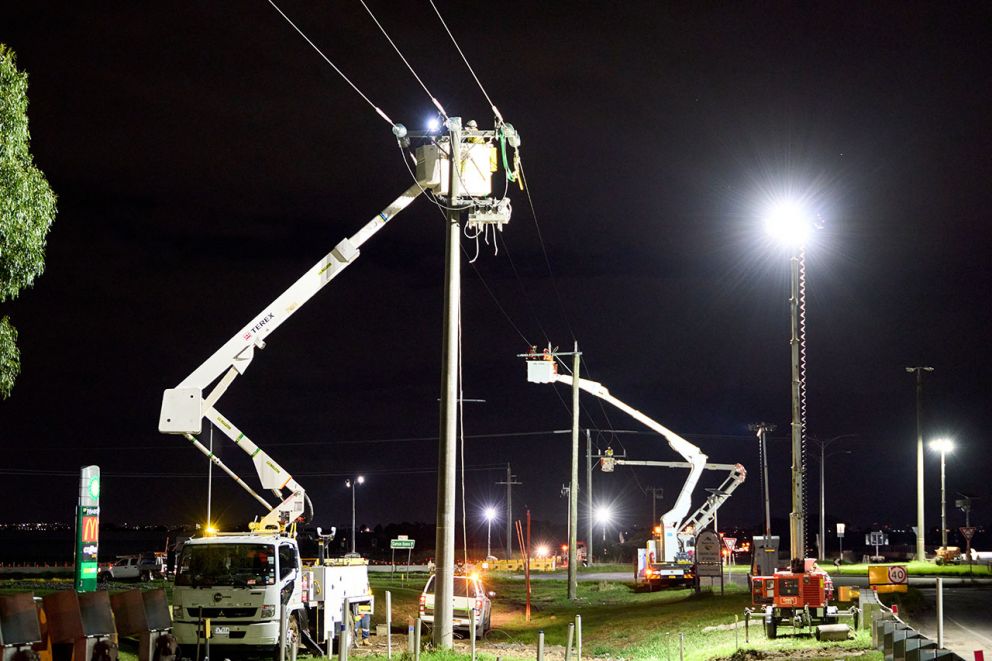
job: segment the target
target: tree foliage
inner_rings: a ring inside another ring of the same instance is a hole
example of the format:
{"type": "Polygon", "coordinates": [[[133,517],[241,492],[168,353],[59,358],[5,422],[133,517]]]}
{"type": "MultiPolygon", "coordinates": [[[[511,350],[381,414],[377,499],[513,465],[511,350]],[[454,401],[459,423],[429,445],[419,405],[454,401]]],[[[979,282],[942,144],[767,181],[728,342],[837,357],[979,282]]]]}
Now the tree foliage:
{"type": "MultiPolygon", "coordinates": [[[[14,53],[4,45],[0,43],[0,303],[16,298],[22,289],[30,286],[43,271],[46,240],[56,213],[56,197],[42,172],[35,166],[31,155],[27,113],[27,74],[17,70],[14,53]]],[[[19,352],[16,342],[18,333],[5,315],[0,321],[0,397],[8,398],[20,368],[19,352]]]]}

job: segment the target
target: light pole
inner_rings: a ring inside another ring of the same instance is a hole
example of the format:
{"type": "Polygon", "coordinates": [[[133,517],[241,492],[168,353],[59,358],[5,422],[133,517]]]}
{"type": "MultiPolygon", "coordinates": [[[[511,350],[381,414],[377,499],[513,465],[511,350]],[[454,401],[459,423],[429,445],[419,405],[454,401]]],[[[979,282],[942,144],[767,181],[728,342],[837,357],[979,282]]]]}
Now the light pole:
{"type": "Polygon", "coordinates": [[[946,503],[946,493],[945,462],[946,454],[954,449],[954,445],[952,441],[945,438],[932,440],[929,445],[932,450],[939,452],[940,456],[941,511],[941,544],[946,550],[947,544],[946,503]]]}
{"type": "Polygon", "coordinates": [[[496,509],[491,506],[485,509],[484,514],[487,521],[487,560],[492,557],[491,550],[491,528],[493,520],[496,518],[496,509]]]}
{"type": "Polygon", "coordinates": [[[770,512],[769,489],[767,458],[767,433],[776,430],[776,425],[763,422],[760,422],[755,424],[749,425],[749,430],[755,432],[759,442],[759,457],[761,465],[761,473],[763,484],[763,489],[765,520],[765,525],[764,534],[767,540],[770,536],[771,532],[770,525],[770,512]]]}
{"type": "Polygon", "coordinates": [[[856,434],[844,434],[822,441],[815,439],[811,439],[819,445],[820,451],[820,505],[819,528],[818,559],[822,562],[826,557],[825,553],[826,541],[825,514],[825,458],[839,454],[850,454],[850,451],[843,451],[825,456],[825,450],[833,443],[842,439],[856,436],[856,434]]]}
{"type": "Polygon", "coordinates": [[[599,506],[596,511],[596,520],[602,527],[602,534],[604,546],[604,556],[606,551],[606,528],[610,521],[611,521],[612,515],[611,509],[607,506],[599,506]]]}
{"type": "Polygon", "coordinates": [[[916,411],[917,433],[917,542],[916,550],[917,560],[921,562],[926,561],[925,546],[924,499],[924,454],[923,447],[922,414],[923,374],[933,372],[934,367],[918,366],[916,367],[906,367],[906,373],[916,373],[916,411]]]}
{"type": "Polygon", "coordinates": [[[356,523],[356,498],[355,494],[356,486],[364,483],[364,477],[360,475],[352,479],[346,480],[346,486],[351,489],[352,496],[351,541],[351,548],[350,555],[353,556],[357,555],[356,550],[356,540],[357,536],[356,523]]]}
{"type": "Polygon", "coordinates": [[[780,243],[793,251],[790,260],[791,374],[791,391],[792,401],[791,432],[792,461],[791,472],[792,510],[790,514],[790,555],[792,572],[803,573],[806,552],[805,507],[805,478],[803,465],[805,380],[804,369],[805,317],[805,245],[815,225],[801,205],[793,201],[780,201],[770,208],[765,218],[765,230],[780,243]]]}

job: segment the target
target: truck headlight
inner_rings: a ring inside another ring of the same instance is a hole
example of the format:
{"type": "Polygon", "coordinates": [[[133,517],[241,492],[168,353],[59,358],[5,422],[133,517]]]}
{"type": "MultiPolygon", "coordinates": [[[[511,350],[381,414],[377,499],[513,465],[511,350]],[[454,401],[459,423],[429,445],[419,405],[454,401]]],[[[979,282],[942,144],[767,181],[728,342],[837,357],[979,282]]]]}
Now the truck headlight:
{"type": "Polygon", "coordinates": [[[276,608],[275,605],[266,604],[261,607],[260,612],[260,618],[271,618],[275,617],[275,612],[276,608]]]}

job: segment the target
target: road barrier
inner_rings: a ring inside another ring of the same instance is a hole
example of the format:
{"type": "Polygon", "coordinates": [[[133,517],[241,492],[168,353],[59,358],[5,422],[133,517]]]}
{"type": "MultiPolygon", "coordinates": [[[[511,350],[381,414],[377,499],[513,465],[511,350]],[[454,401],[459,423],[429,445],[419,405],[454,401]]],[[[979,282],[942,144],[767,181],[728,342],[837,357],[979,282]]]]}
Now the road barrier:
{"type": "Polygon", "coordinates": [[[872,638],[872,642],[876,649],[883,652],[887,660],[899,661],[966,661],[961,657],[952,651],[939,647],[936,642],[928,638],[900,619],[897,613],[881,604],[872,592],[862,592],[862,603],[872,603],[878,607],[872,609],[870,622],[872,638]]]}

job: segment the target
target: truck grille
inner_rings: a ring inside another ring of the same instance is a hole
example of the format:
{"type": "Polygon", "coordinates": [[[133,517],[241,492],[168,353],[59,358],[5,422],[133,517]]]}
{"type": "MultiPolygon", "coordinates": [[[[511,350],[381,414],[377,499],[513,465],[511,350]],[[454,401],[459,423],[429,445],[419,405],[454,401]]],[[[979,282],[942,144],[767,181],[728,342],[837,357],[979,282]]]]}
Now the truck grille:
{"type": "Polygon", "coordinates": [[[803,604],[818,605],[823,601],[822,580],[819,576],[805,576],[801,585],[801,596],[803,604]]]}
{"type": "Polygon", "coordinates": [[[188,616],[195,619],[200,617],[207,618],[243,619],[252,618],[256,615],[257,608],[250,607],[246,608],[187,608],[188,616]]]}

